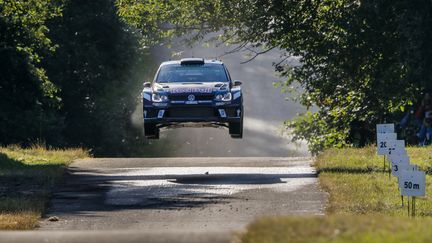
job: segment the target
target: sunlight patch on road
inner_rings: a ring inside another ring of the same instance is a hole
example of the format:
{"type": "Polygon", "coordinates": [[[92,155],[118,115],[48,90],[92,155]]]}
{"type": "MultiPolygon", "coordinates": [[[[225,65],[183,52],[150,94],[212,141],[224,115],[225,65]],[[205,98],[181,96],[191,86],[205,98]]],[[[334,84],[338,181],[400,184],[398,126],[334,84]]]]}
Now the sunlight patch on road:
{"type": "Polygon", "coordinates": [[[132,170],[121,173],[114,173],[107,176],[124,176],[126,180],[111,181],[111,189],[105,194],[105,203],[112,205],[144,205],[169,201],[171,203],[188,201],[189,203],[195,200],[212,200],[212,198],[229,197],[248,190],[269,190],[281,193],[295,191],[305,186],[309,186],[316,183],[315,172],[313,168],[308,166],[302,166],[298,167],[186,167],[179,167],[140,169],[132,170]],[[127,177],[133,177],[133,180],[127,180],[127,177]]]}

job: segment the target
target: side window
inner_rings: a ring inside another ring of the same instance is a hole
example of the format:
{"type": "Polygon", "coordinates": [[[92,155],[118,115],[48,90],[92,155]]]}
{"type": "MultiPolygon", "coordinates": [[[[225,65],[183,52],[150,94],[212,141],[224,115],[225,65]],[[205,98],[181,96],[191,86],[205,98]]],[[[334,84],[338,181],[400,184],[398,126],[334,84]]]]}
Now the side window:
{"type": "Polygon", "coordinates": [[[232,82],[232,80],[230,74],[228,70],[225,66],[224,64],[224,68],[225,70],[229,81],[232,82]]]}

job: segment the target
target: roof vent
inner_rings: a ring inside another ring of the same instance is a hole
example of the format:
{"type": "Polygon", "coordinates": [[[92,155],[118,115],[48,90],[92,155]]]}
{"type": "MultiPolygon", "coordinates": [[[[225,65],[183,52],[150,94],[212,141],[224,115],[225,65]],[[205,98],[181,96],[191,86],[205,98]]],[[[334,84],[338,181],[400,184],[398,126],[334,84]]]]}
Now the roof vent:
{"type": "Polygon", "coordinates": [[[204,63],[204,59],[202,58],[184,58],[180,60],[180,64],[183,65],[203,65],[204,63]]]}

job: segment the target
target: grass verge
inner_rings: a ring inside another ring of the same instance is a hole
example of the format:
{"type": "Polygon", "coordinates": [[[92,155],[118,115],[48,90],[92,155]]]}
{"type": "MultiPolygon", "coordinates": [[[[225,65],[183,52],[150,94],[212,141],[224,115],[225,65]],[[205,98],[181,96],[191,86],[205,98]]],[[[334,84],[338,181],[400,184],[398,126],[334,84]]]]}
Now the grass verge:
{"type": "MultiPolygon", "coordinates": [[[[376,147],[367,147],[365,148],[331,149],[324,152],[316,158],[316,166],[319,172],[319,178],[322,188],[330,194],[327,210],[327,215],[322,217],[281,217],[262,219],[249,225],[246,232],[239,236],[239,241],[244,242],[385,242],[429,242],[432,236],[430,229],[432,228],[432,200],[430,195],[416,200],[417,219],[409,219],[405,200],[405,207],[402,207],[397,185],[397,178],[389,177],[388,173],[383,171],[383,156],[376,156],[376,147]]],[[[427,171],[426,193],[432,193],[431,173],[432,157],[432,147],[411,147],[407,149],[412,163],[419,165],[421,169],[427,171]]]]}
{"type": "Polygon", "coordinates": [[[285,217],[261,219],[248,226],[248,231],[240,238],[242,242],[254,243],[295,242],[390,242],[429,242],[432,237],[432,219],[421,219],[397,220],[393,217],[388,216],[366,215],[361,216],[333,215],[322,217],[285,217]]]}
{"type": "Polygon", "coordinates": [[[17,146],[10,146],[8,147],[0,147],[0,230],[26,230],[35,228],[39,220],[50,197],[54,185],[61,179],[65,167],[75,159],[88,157],[88,153],[82,149],[52,150],[48,150],[41,146],[34,146],[27,149],[23,149],[17,146]]]}

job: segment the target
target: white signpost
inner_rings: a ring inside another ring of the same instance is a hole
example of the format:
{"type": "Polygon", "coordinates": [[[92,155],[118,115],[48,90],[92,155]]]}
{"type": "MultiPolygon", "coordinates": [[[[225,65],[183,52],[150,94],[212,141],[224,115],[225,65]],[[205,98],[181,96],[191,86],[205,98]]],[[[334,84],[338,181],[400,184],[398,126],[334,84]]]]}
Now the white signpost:
{"type": "Polygon", "coordinates": [[[387,155],[406,155],[405,142],[404,140],[391,140],[387,142],[388,148],[387,155]]]}
{"type": "Polygon", "coordinates": [[[397,140],[397,134],[393,132],[389,133],[377,133],[377,151],[378,155],[387,155],[388,153],[388,151],[389,143],[394,140],[397,140]]]}
{"type": "Polygon", "coordinates": [[[379,133],[393,133],[395,129],[394,128],[394,124],[377,124],[376,129],[378,134],[379,133]]]}
{"type": "Polygon", "coordinates": [[[391,174],[396,177],[399,177],[400,172],[403,170],[409,170],[411,165],[410,166],[410,161],[409,157],[405,154],[403,155],[399,155],[393,154],[388,156],[391,163],[391,174]]]}
{"type": "Polygon", "coordinates": [[[403,156],[407,156],[407,153],[405,147],[405,141],[403,140],[389,140],[391,141],[387,141],[387,154],[389,157],[389,168],[390,166],[389,174],[389,178],[393,169],[392,167],[391,169],[392,163],[391,159],[390,161],[390,156],[393,156],[393,158],[399,156],[399,157],[403,156]]]}
{"type": "Polygon", "coordinates": [[[410,196],[412,198],[411,211],[411,217],[415,217],[415,212],[416,210],[415,205],[416,197],[425,196],[426,192],[426,179],[425,172],[418,170],[417,166],[411,166],[406,170],[401,170],[399,177],[399,189],[402,197],[407,195],[408,199],[408,215],[410,215],[410,211],[409,198],[410,196]]]}
{"type": "Polygon", "coordinates": [[[390,144],[388,143],[391,143],[397,139],[397,136],[395,132],[394,134],[394,124],[377,124],[376,126],[377,138],[377,149],[378,155],[384,155],[383,165],[383,169],[385,172],[386,162],[386,157],[389,153],[389,148],[390,144]]]}
{"type": "Polygon", "coordinates": [[[402,196],[411,196],[416,197],[421,196],[425,196],[425,172],[421,171],[413,170],[412,171],[408,170],[402,170],[400,174],[399,181],[399,185],[400,191],[402,196]]]}
{"type": "Polygon", "coordinates": [[[393,163],[404,163],[409,164],[410,160],[408,155],[406,154],[392,154],[388,156],[389,160],[393,163]]]}
{"type": "Polygon", "coordinates": [[[398,178],[398,184],[401,195],[402,203],[402,207],[404,204],[403,199],[404,195],[408,197],[408,214],[410,214],[410,202],[409,197],[412,197],[412,207],[411,216],[415,218],[415,198],[419,196],[425,196],[426,179],[425,172],[419,171],[417,166],[411,164],[405,148],[405,140],[397,140],[397,135],[395,132],[395,128],[394,124],[377,124],[376,128],[377,134],[377,155],[384,155],[384,170],[385,172],[386,156],[388,156],[391,168],[389,171],[389,176],[390,178],[390,173],[398,178]]]}
{"type": "MultiPolygon", "coordinates": [[[[399,178],[401,171],[408,170],[417,170],[417,167],[412,167],[414,166],[410,165],[410,160],[407,154],[398,154],[394,153],[389,155],[390,167],[390,171],[393,176],[397,177],[399,184],[399,178]]],[[[404,202],[403,195],[401,195],[401,198],[402,206],[404,206],[404,202]]],[[[389,176],[390,178],[390,173],[389,176]]]]}

